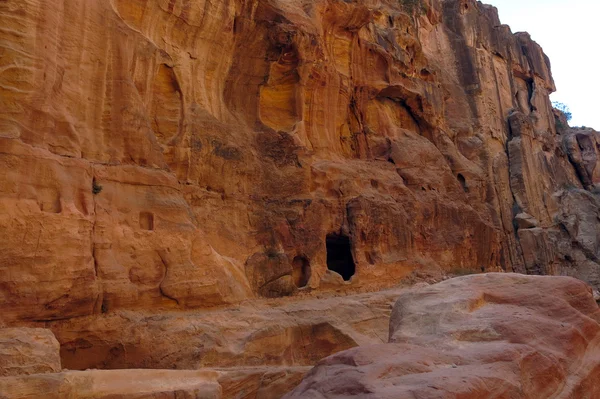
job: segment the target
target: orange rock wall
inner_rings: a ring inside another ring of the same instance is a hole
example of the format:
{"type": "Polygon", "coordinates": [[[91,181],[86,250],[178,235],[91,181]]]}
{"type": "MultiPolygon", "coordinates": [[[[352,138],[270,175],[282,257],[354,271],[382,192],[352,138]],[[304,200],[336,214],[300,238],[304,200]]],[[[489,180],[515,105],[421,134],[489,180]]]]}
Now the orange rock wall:
{"type": "Polygon", "coordinates": [[[599,133],[557,128],[548,95],[554,88],[548,59],[527,34],[514,34],[499,22],[495,9],[469,0],[426,0],[411,8],[411,1],[157,0],[9,0],[0,3],[0,164],[0,312],[7,325],[22,320],[55,320],[127,309],[194,308],[236,303],[252,297],[294,295],[294,259],[301,256],[310,266],[309,290],[382,288],[405,277],[461,269],[574,275],[600,287],[599,133]],[[325,236],[334,231],[349,236],[357,272],[349,284],[327,271],[325,236]]]}

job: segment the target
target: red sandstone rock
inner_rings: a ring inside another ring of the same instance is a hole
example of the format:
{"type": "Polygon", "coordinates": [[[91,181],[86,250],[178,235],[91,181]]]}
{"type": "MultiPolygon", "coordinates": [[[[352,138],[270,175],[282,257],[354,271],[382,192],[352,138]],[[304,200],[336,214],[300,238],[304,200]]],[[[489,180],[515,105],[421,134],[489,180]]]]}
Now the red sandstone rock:
{"type": "Polygon", "coordinates": [[[600,311],[589,286],[575,279],[563,277],[540,277],[509,274],[487,274],[452,279],[429,287],[414,289],[400,296],[394,308],[390,323],[390,339],[388,344],[355,348],[332,356],[320,362],[287,398],[430,398],[592,398],[600,395],[600,386],[596,383],[600,377],[600,311]]]}
{"type": "Polygon", "coordinates": [[[386,342],[389,318],[392,304],[403,289],[396,289],[358,295],[304,300],[278,304],[256,301],[240,306],[204,312],[195,311],[166,313],[117,311],[100,316],[86,317],[49,323],[61,344],[61,358],[65,368],[82,370],[90,368],[112,369],[133,368],[170,368],[185,369],[239,367],[311,366],[324,357],[355,346],[386,342]]]}
{"type": "MultiPolygon", "coordinates": [[[[277,396],[297,381],[300,373],[278,367],[305,367],[330,354],[358,345],[380,342],[389,311],[387,293],[349,301],[321,298],[393,287],[402,281],[439,280],[443,275],[499,270],[575,276],[600,289],[599,133],[591,129],[571,129],[548,100],[554,86],[548,58],[526,32],[513,35],[492,7],[470,0],[307,0],[151,0],[6,0],[0,2],[0,262],[0,326],[48,326],[58,335],[64,367],[230,368],[233,374],[218,374],[225,394],[248,389],[249,395],[277,396]],[[309,300],[296,306],[258,299],[283,296],[309,300]]],[[[78,392],[64,375],[38,377],[78,392]]],[[[170,386],[154,396],[173,396],[170,386]]]]}
{"type": "Polygon", "coordinates": [[[423,265],[448,272],[457,269],[575,275],[599,287],[599,250],[593,231],[599,231],[597,193],[598,168],[597,132],[557,129],[548,94],[554,89],[549,64],[540,47],[526,34],[513,35],[498,19],[495,8],[468,0],[424,0],[412,8],[399,1],[364,1],[318,0],[302,3],[277,0],[163,1],[8,1],[0,4],[4,46],[0,106],[0,308],[6,321],[44,321],[129,309],[203,308],[240,302],[253,297],[291,295],[304,285],[310,289],[378,289],[406,277],[423,265]],[[334,233],[347,240],[354,265],[344,282],[327,274],[327,236],[334,233]],[[514,224],[514,218],[524,212],[538,221],[537,230],[514,224]],[[578,228],[560,228],[575,218],[583,219],[578,228]]]}

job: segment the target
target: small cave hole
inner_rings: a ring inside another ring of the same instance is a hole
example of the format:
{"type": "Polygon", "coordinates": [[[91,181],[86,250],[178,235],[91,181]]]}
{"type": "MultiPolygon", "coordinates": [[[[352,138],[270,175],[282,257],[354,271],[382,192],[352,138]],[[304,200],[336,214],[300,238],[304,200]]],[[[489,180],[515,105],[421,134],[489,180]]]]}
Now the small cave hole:
{"type": "Polygon", "coordinates": [[[366,251],[365,254],[366,259],[370,265],[375,265],[377,256],[376,255],[374,252],[366,251]]]}
{"type": "Polygon", "coordinates": [[[464,191],[464,192],[468,193],[469,191],[469,189],[465,178],[462,174],[458,173],[457,178],[459,181],[464,191]]]}
{"type": "Polygon", "coordinates": [[[97,183],[96,179],[94,178],[93,177],[92,184],[92,193],[95,195],[100,194],[98,193],[102,192],[103,187],[97,183]]]}
{"type": "Polygon", "coordinates": [[[148,212],[140,212],[139,216],[139,220],[140,228],[146,230],[153,231],[154,229],[154,217],[152,213],[148,212]]]}
{"type": "Polygon", "coordinates": [[[341,275],[344,280],[347,281],[355,274],[355,263],[352,254],[350,237],[344,235],[332,233],[326,236],[327,264],[328,269],[341,275]]]}
{"type": "Polygon", "coordinates": [[[296,256],[292,262],[292,275],[294,283],[298,288],[306,287],[310,279],[311,275],[311,268],[309,260],[304,256],[296,256]]]}

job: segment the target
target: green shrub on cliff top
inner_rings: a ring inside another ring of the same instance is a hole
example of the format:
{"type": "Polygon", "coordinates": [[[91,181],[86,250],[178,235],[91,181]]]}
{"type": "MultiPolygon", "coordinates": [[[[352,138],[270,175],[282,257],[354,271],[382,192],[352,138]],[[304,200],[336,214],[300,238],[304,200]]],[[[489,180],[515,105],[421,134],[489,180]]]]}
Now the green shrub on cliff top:
{"type": "Polygon", "coordinates": [[[554,108],[562,112],[565,116],[568,122],[572,119],[572,114],[570,111],[569,107],[565,104],[560,102],[554,101],[552,103],[553,108],[554,108]]]}

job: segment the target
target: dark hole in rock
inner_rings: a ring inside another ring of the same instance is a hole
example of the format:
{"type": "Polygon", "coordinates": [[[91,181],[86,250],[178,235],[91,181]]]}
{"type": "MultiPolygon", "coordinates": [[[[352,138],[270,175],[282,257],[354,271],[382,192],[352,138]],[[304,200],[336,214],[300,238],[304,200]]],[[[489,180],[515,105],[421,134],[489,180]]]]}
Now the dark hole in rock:
{"type": "Polygon", "coordinates": [[[355,265],[352,254],[350,238],[344,235],[332,233],[326,236],[327,262],[327,268],[341,275],[346,282],[355,274],[355,265]]]}
{"type": "Polygon", "coordinates": [[[310,279],[311,275],[311,268],[309,260],[303,256],[296,256],[292,262],[292,274],[293,280],[295,285],[299,288],[305,287],[308,283],[310,279]]]}
{"type": "Polygon", "coordinates": [[[366,253],[365,251],[365,256],[369,264],[374,265],[376,262],[376,254],[373,252],[371,252],[367,251],[366,253]]]}
{"type": "Polygon", "coordinates": [[[459,173],[457,176],[458,179],[464,191],[465,192],[469,192],[469,190],[465,177],[461,174],[459,173]]]}
{"type": "Polygon", "coordinates": [[[139,220],[140,228],[146,230],[150,230],[150,231],[154,230],[154,217],[152,213],[148,212],[140,212],[139,216],[139,220]]]}

